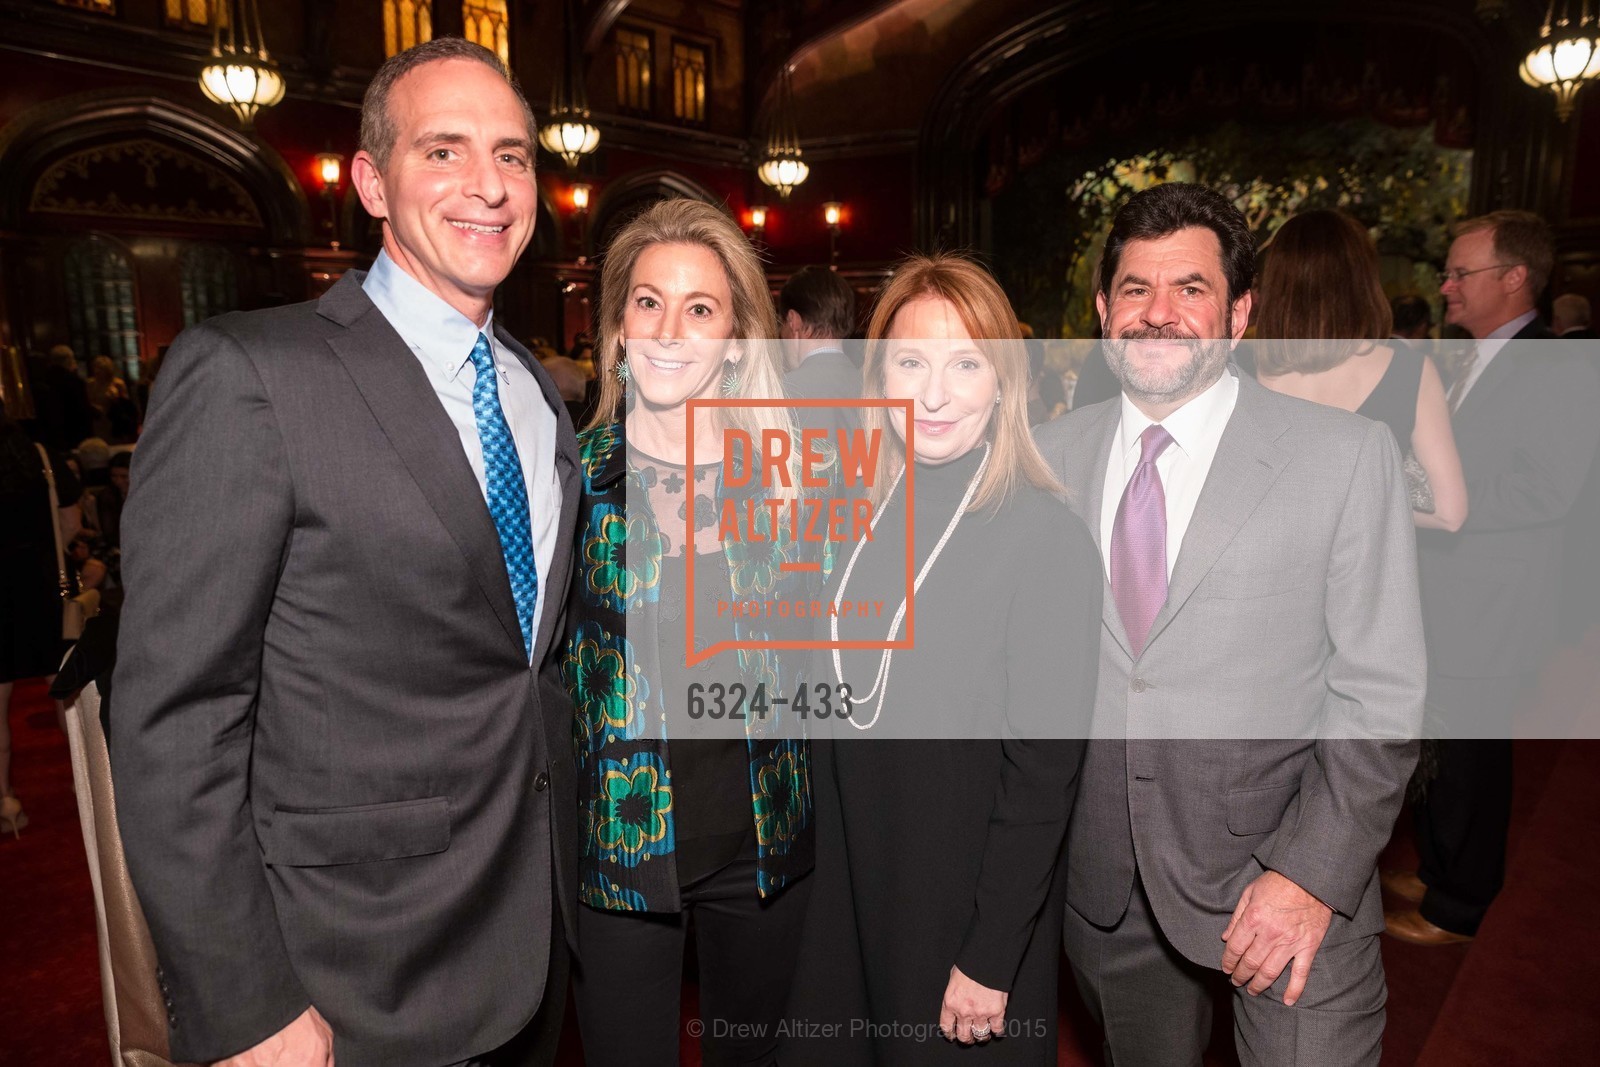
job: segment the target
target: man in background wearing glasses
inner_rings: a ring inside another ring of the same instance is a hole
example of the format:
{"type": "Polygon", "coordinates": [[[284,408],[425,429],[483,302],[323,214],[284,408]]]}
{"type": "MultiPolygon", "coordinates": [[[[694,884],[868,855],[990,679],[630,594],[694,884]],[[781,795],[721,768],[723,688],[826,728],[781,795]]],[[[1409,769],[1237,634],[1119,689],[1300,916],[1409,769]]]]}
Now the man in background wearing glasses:
{"type": "Polygon", "coordinates": [[[1555,262],[1550,232],[1542,220],[1527,211],[1499,211],[1458,224],[1440,281],[1448,323],[1464,327],[1478,343],[1448,394],[1468,489],[1469,515],[1460,532],[1419,531],[1420,578],[1429,661],[1428,722],[1431,736],[1441,737],[1437,773],[1415,810],[1419,865],[1417,873],[1385,872],[1385,887],[1414,906],[1388,916],[1388,933],[1416,944],[1444,944],[1470,940],[1503,882],[1511,790],[1513,716],[1556,637],[1566,521],[1600,444],[1600,374],[1570,354],[1539,321],[1535,305],[1555,262]]]}

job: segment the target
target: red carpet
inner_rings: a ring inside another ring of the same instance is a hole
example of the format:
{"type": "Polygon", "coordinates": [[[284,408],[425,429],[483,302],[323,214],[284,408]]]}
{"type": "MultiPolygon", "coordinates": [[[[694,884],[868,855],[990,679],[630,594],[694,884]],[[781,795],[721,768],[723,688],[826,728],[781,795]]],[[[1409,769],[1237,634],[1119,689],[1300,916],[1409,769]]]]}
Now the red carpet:
{"type": "MultiPolygon", "coordinates": [[[[1600,1043],[1600,1019],[1590,975],[1600,954],[1600,920],[1592,906],[1600,865],[1600,742],[1530,742],[1517,745],[1517,781],[1507,886],[1474,945],[1424,949],[1383,939],[1390,994],[1384,1065],[1442,1067],[1593,1062],[1600,1043]]],[[[96,958],[92,897],[72,789],[67,747],[41,686],[19,684],[11,713],[14,783],[32,821],[19,839],[0,843],[0,1064],[101,1067],[109,1061],[96,958]]],[[[1552,664],[1540,700],[1600,700],[1600,657],[1593,648],[1567,651],[1552,664]]],[[[1099,1036],[1068,980],[1063,983],[1060,1063],[1074,1067],[1099,1063],[1099,1036]]],[[[1208,1066],[1236,1064],[1224,999],[1219,1004],[1208,1066]]],[[[1402,818],[1384,859],[1386,866],[1414,863],[1408,816],[1402,818]]],[[[569,1007],[561,1064],[573,1067],[583,1063],[569,1007]]],[[[698,1051],[684,1038],[683,1064],[698,1065],[698,1051]]],[[[696,1010],[692,985],[685,995],[685,1018],[696,1010]]]]}
{"type": "Polygon", "coordinates": [[[31,821],[16,840],[7,835],[0,842],[0,1022],[0,1064],[101,1067],[109,1062],[95,940],[94,904],[75,799],[67,743],[41,684],[18,683],[9,716],[13,737],[12,784],[31,821]]]}

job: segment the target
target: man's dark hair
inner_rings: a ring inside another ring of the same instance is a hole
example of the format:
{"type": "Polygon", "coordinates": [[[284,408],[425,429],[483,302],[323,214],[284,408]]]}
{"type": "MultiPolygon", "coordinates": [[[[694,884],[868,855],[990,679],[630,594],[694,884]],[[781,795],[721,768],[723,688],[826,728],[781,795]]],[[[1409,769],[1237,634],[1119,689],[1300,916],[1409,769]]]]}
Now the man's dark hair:
{"type": "Polygon", "coordinates": [[[532,110],[515,78],[495,53],[461,37],[448,36],[436,38],[396,54],[388,59],[379,69],[365,92],[361,113],[358,147],[372,157],[381,171],[386,169],[398,135],[396,123],[388,108],[388,98],[395,84],[409,72],[427,63],[453,59],[465,59],[482,63],[506,78],[521,107],[526,120],[530,150],[536,147],[537,124],[532,110]]]}
{"type": "Polygon", "coordinates": [[[1431,307],[1425,299],[1416,295],[1405,295],[1394,298],[1391,302],[1394,333],[1402,335],[1409,335],[1419,327],[1431,328],[1433,319],[1431,307]]]}
{"type": "Polygon", "coordinates": [[[1223,195],[1198,184],[1176,182],[1159,185],[1134,194],[1116,214],[1106,242],[1099,271],[1100,292],[1109,298],[1124,245],[1131,241],[1160,239],[1194,226],[1209,229],[1218,237],[1230,304],[1249,291],[1254,276],[1256,245],[1245,218],[1223,195]]]}
{"type": "Polygon", "coordinates": [[[848,338],[855,332],[855,294],[850,285],[833,270],[818,266],[808,266],[795,273],[782,288],[779,297],[780,316],[794,310],[817,337],[848,338]]]}

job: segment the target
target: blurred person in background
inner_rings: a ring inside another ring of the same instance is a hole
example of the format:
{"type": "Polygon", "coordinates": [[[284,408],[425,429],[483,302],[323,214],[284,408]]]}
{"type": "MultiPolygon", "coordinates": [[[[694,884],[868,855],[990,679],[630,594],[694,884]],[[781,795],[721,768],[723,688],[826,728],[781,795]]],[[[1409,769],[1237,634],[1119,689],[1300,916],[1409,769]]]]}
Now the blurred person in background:
{"type": "Polygon", "coordinates": [[[1382,343],[1391,333],[1391,310],[1381,288],[1377,250],[1364,227],[1350,215],[1323,209],[1294,216],[1282,225],[1265,251],[1264,266],[1255,291],[1257,380],[1275,391],[1340,408],[1387,424],[1403,452],[1413,453],[1425,477],[1412,501],[1414,522],[1419,527],[1454,531],[1466,520],[1469,501],[1439,371],[1432,361],[1409,345],[1382,343]]]}
{"type": "Polygon", "coordinates": [[[1390,338],[1414,343],[1430,340],[1433,323],[1431,305],[1422,297],[1415,295],[1405,295],[1394,298],[1390,304],[1393,322],[1390,338]]]}
{"type": "Polygon", "coordinates": [[[37,678],[48,680],[56,671],[69,644],[62,637],[63,596],[57,537],[69,545],[78,533],[81,487],[58,453],[36,446],[6,411],[5,401],[0,399],[0,514],[5,518],[0,523],[0,832],[16,835],[29,823],[12,785],[9,710],[15,682],[37,678]],[[49,476],[54,475],[59,512],[51,514],[49,476]]]}

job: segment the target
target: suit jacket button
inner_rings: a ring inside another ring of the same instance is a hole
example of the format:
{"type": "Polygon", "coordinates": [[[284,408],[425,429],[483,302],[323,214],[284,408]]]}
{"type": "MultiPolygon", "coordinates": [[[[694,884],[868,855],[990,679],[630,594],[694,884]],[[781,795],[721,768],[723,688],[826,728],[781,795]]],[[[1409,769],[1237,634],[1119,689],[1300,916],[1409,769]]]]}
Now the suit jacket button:
{"type": "Polygon", "coordinates": [[[534,781],[534,787],[536,791],[543,791],[548,787],[549,781],[548,773],[543,772],[539,772],[534,781]]]}
{"type": "Polygon", "coordinates": [[[1133,693],[1140,694],[1144,693],[1149,687],[1145,680],[1140,677],[1135,677],[1131,680],[1130,687],[1133,693]]]}

